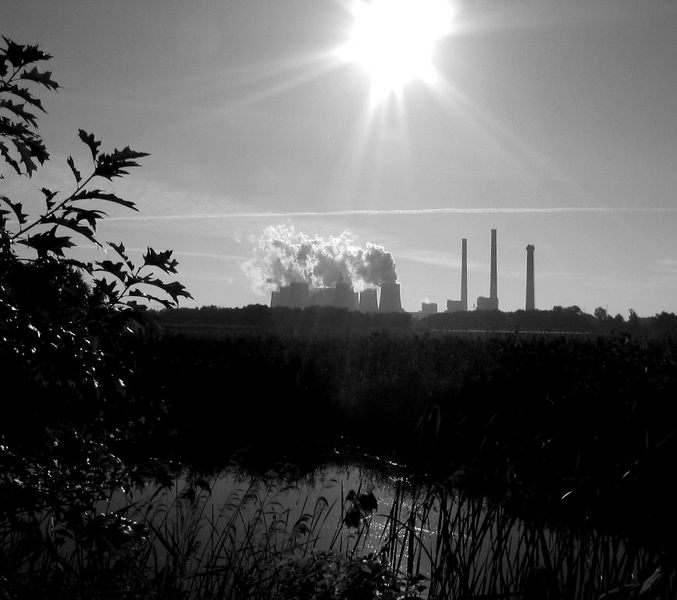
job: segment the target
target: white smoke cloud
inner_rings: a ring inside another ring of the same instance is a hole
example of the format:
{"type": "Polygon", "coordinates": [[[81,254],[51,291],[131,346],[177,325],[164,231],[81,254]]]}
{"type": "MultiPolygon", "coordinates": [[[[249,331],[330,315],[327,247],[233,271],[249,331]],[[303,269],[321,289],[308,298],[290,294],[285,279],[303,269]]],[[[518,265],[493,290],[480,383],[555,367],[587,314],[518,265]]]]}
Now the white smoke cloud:
{"type": "Polygon", "coordinates": [[[331,287],[338,283],[352,283],[357,291],[366,287],[397,282],[397,273],[392,254],[379,245],[368,243],[362,248],[347,230],[335,237],[324,238],[317,236],[312,237],[285,225],[268,226],[259,238],[253,240],[253,257],[242,265],[243,271],[251,278],[253,290],[259,293],[266,293],[293,282],[306,282],[312,287],[331,287]]]}

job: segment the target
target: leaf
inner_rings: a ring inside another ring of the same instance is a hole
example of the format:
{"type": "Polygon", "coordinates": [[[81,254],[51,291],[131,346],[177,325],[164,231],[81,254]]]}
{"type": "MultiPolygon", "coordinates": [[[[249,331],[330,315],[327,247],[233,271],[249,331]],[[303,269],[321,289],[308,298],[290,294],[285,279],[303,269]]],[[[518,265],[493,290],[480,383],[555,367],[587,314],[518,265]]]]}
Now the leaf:
{"type": "Polygon", "coordinates": [[[55,204],[53,199],[58,193],[58,191],[52,191],[45,187],[41,188],[41,192],[45,195],[45,199],[48,211],[52,209],[55,204]]]}
{"type": "Polygon", "coordinates": [[[174,306],[173,303],[168,300],[160,298],[151,294],[142,291],[137,289],[134,289],[129,291],[127,295],[131,297],[140,297],[150,301],[154,301],[159,303],[166,308],[171,308],[174,306]]]}
{"type": "Polygon", "coordinates": [[[77,183],[79,184],[82,179],[80,172],[78,170],[75,165],[73,158],[70,155],[67,160],[67,163],[71,170],[72,171],[77,183]]]}
{"type": "Polygon", "coordinates": [[[660,566],[655,569],[655,570],[642,584],[641,588],[639,592],[638,597],[653,596],[657,589],[658,585],[661,580],[663,576],[663,572],[660,566]]]}
{"type": "Polygon", "coordinates": [[[126,284],[130,274],[125,269],[125,265],[121,262],[113,262],[109,260],[102,261],[96,261],[97,268],[93,271],[102,271],[111,274],[122,282],[126,284]]]}
{"type": "Polygon", "coordinates": [[[4,91],[9,94],[11,94],[19,97],[29,104],[37,108],[46,114],[46,111],[42,105],[41,101],[30,92],[27,88],[19,86],[15,84],[11,84],[6,86],[4,91]]]}
{"type": "Polygon", "coordinates": [[[33,114],[25,110],[25,104],[18,104],[9,99],[0,99],[0,107],[12,113],[22,120],[34,127],[37,127],[37,119],[33,114]]]}
{"type": "Polygon", "coordinates": [[[167,273],[176,273],[176,267],[179,263],[175,259],[171,259],[172,251],[168,250],[159,252],[154,251],[152,248],[148,247],[147,252],[144,256],[144,265],[157,267],[167,273]]]}
{"type": "Polygon", "coordinates": [[[81,224],[77,218],[67,218],[64,216],[58,216],[53,215],[42,219],[42,223],[53,223],[57,226],[61,226],[81,235],[93,243],[97,246],[102,247],[102,246],[95,237],[93,228],[81,224]]]}
{"type": "Polygon", "coordinates": [[[178,298],[181,297],[193,299],[192,295],[186,290],[185,286],[178,282],[171,282],[169,283],[164,283],[161,285],[157,284],[157,287],[159,287],[166,293],[171,296],[175,303],[178,303],[178,298]]]}
{"type": "Polygon", "coordinates": [[[7,46],[4,52],[6,59],[15,67],[22,67],[28,64],[44,60],[50,60],[52,56],[40,50],[37,45],[21,45],[14,42],[9,38],[2,36],[7,46]]]}
{"type": "Polygon", "coordinates": [[[49,71],[39,71],[36,66],[29,71],[24,71],[19,77],[19,79],[34,81],[52,90],[56,90],[59,88],[59,84],[51,78],[52,73],[49,71]]]}
{"type": "Polygon", "coordinates": [[[133,210],[138,211],[134,202],[128,201],[121,198],[112,193],[108,193],[98,189],[92,190],[82,190],[76,194],[73,195],[72,200],[75,201],[90,199],[98,199],[110,202],[124,206],[133,210]]]}
{"type": "Polygon", "coordinates": [[[102,299],[107,298],[114,303],[118,301],[120,296],[114,281],[109,282],[102,278],[94,280],[93,295],[102,299]]]}
{"type": "Polygon", "coordinates": [[[87,221],[92,229],[96,231],[97,221],[108,215],[104,212],[99,210],[85,209],[78,207],[70,206],[64,209],[64,215],[75,215],[75,220],[78,222],[83,221],[87,221]]]}
{"type": "Polygon", "coordinates": [[[21,176],[21,169],[18,163],[11,156],[7,147],[4,143],[0,141],[0,154],[9,165],[21,176]]]}
{"type": "MultiPolygon", "coordinates": [[[[25,145],[27,153],[33,158],[37,159],[43,165],[49,157],[43,142],[39,137],[29,132],[28,135],[24,135],[21,139],[21,143],[25,145]]],[[[15,138],[14,142],[17,147],[19,147],[19,140],[15,138]]],[[[23,158],[23,151],[20,150],[23,158]]]]}
{"type": "Polygon", "coordinates": [[[95,162],[99,153],[99,147],[101,144],[101,142],[95,139],[93,134],[85,132],[83,129],[79,129],[78,132],[80,138],[90,149],[92,157],[95,162]]]}
{"type": "Polygon", "coordinates": [[[26,222],[28,215],[22,212],[22,202],[14,202],[8,198],[0,194],[0,200],[9,206],[16,217],[19,224],[22,225],[26,222]]]}
{"type": "Polygon", "coordinates": [[[45,257],[50,252],[58,256],[64,256],[63,249],[75,246],[69,237],[56,235],[54,229],[52,230],[35,234],[30,236],[25,240],[19,240],[17,243],[33,248],[37,251],[39,257],[45,257]]]}
{"type": "Polygon", "coordinates": [[[124,169],[140,166],[135,160],[150,155],[147,153],[132,151],[128,146],[121,150],[115,150],[110,154],[100,154],[97,161],[97,166],[94,174],[111,180],[115,177],[119,177],[129,173],[124,169]]]}
{"type": "Polygon", "coordinates": [[[120,244],[116,244],[112,242],[107,242],[107,244],[117,252],[117,254],[121,256],[125,261],[130,271],[134,269],[134,265],[131,261],[126,253],[126,250],[122,242],[120,244]]]}
{"type": "Polygon", "coordinates": [[[14,144],[18,151],[21,156],[21,161],[24,165],[26,169],[27,174],[31,176],[33,172],[37,170],[37,166],[33,160],[33,158],[36,158],[30,147],[24,141],[19,139],[14,139],[14,144]]]}

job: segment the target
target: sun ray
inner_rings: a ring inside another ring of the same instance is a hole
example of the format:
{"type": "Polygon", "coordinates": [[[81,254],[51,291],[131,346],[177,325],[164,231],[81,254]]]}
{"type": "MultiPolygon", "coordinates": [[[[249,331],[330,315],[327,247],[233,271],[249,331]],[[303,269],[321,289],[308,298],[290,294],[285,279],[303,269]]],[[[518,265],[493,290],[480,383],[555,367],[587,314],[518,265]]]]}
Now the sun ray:
{"type": "Polygon", "coordinates": [[[520,174],[524,182],[540,182],[538,192],[546,191],[542,182],[547,181],[550,187],[555,181],[569,191],[570,196],[591,204],[596,202],[596,198],[584,187],[527,142],[515,131],[494,117],[488,109],[481,106],[448,81],[442,79],[433,91],[439,105],[451,116],[447,121],[450,126],[454,123],[461,124],[468,132],[467,137],[476,146],[483,144],[514,172],[520,174]]]}
{"type": "Polygon", "coordinates": [[[450,33],[453,14],[453,7],[448,0],[373,0],[369,2],[357,0],[351,8],[354,24],[350,39],[336,51],[341,60],[357,64],[366,71],[371,81],[370,102],[373,108],[393,94],[399,94],[408,83],[418,80],[431,85],[435,83],[438,77],[433,61],[434,48],[437,41],[450,33]]]}

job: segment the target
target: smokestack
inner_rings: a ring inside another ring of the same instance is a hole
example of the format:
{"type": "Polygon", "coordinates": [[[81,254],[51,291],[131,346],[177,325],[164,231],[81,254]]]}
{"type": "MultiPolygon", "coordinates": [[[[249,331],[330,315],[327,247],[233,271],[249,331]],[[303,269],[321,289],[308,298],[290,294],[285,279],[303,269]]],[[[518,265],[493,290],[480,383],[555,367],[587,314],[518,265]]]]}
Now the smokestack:
{"type": "Polygon", "coordinates": [[[528,311],[535,310],[535,294],[534,271],[534,252],[535,248],[534,245],[530,244],[526,247],[527,253],[527,263],[526,286],[526,304],[525,309],[528,311]]]}
{"type": "Polygon", "coordinates": [[[402,312],[400,293],[400,283],[384,283],[381,287],[380,303],[379,308],[379,312],[402,312]]]}
{"type": "Polygon", "coordinates": [[[361,292],[359,302],[359,307],[360,311],[365,312],[374,312],[378,311],[377,290],[376,288],[367,288],[361,292]]]}
{"type": "Polygon", "coordinates": [[[467,311],[468,307],[467,286],[467,239],[463,238],[462,241],[462,259],[461,282],[461,300],[462,306],[464,311],[467,311]]]}
{"type": "Polygon", "coordinates": [[[496,305],[498,300],[497,293],[497,252],[496,229],[491,229],[491,261],[490,284],[490,298],[496,301],[496,305]]]}

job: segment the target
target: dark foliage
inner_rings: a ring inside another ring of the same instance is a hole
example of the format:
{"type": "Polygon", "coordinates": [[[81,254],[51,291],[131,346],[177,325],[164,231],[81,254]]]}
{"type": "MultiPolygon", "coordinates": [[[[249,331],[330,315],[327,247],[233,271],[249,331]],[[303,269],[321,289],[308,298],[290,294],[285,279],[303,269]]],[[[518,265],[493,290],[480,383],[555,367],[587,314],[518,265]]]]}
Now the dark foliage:
{"type": "MultiPolygon", "coordinates": [[[[171,251],[156,252],[149,248],[139,267],[129,259],[122,244],[107,243],[123,261],[106,260],[84,263],[69,257],[69,249],[82,239],[103,248],[96,236],[97,223],[107,215],[101,208],[110,204],[135,209],[134,203],[89,185],[98,178],[109,179],[125,175],[146,154],[126,148],[103,154],[94,136],[81,130],[78,135],[91,151],[92,163],[88,170],[78,168],[70,156],[66,161],[75,181],[72,192],[42,189],[45,205],[36,215],[27,214],[21,201],[0,194],[0,379],[2,383],[0,433],[0,590],[5,598],[25,597],[29,593],[43,597],[56,591],[68,581],[68,566],[60,559],[59,548],[65,543],[83,543],[92,528],[95,504],[108,490],[130,482],[131,473],[114,451],[113,440],[122,440],[130,429],[132,397],[128,394],[126,381],[131,369],[126,353],[131,340],[149,323],[142,304],[151,299],[171,307],[188,294],[179,282],[164,282],[155,273],[176,273],[171,251]],[[31,588],[36,561],[45,546],[59,568],[36,574],[35,586],[31,588]],[[19,539],[18,547],[5,541],[19,539]]],[[[30,176],[50,158],[38,128],[37,111],[45,111],[33,88],[58,89],[49,72],[41,70],[41,63],[52,58],[36,46],[22,45],[5,38],[0,53],[0,163],[10,169],[0,175],[30,176]]],[[[94,583],[104,586],[106,572],[89,582],[80,581],[81,590],[94,583]]]]}
{"type": "Polygon", "coordinates": [[[677,345],[672,341],[635,340],[627,337],[584,337],[501,334],[469,335],[323,332],[316,334],[232,332],[219,338],[170,336],[143,343],[130,382],[141,398],[152,404],[167,402],[166,425],[156,443],[186,462],[226,464],[234,452],[246,447],[263,460],[281,460],[285,453],[322,460],[320,449],[340,439],[376,453],[395,453],[399,459],[444,478],[455,473],[467,484],[509,499],[515,508],[532,515],[541,509],[557,518],[587,519],[640,534],[676,531],[675,489],[671,466],[676,457],[672,401],[677,391],[677,345]],[[633,519],[625,520],[623,511],[633,509],[633,519]]]}

